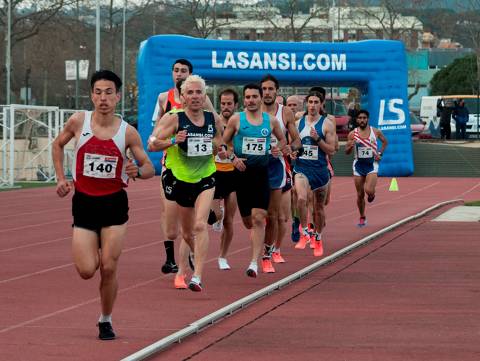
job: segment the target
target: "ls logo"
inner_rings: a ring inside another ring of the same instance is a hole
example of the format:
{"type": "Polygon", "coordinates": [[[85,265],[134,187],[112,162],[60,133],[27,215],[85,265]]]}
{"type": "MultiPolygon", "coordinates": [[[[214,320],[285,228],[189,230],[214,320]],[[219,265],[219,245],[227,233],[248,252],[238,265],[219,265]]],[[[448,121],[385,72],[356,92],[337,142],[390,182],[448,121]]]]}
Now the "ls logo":
{"type": "Polygon", "coordinates": [[[397,125],[401,124],[405,122],[405,113],[403,109],[403,99],[390,99],[388,102],[388,113],[396,115],[395,119],[385,119],[385,112],[386,100],[381,98],[380,102],[380,106],[378,126],[397,125]]]}

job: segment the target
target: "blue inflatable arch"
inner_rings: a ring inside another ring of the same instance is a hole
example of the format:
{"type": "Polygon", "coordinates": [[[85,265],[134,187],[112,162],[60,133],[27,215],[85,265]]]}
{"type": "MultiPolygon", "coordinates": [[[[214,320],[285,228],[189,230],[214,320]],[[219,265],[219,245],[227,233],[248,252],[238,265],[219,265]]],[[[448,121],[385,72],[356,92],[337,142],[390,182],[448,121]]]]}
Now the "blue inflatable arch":
{"type": "MultiPolygon", "coordinates": [[[[145,144],[152,131],[152,116],[158,94],[173,86],[171,72],[173,62],[179,58],[185,58],[192,62],[195,74],[202,76],[206,81],[212,83],[245,84],[249,82],[257,82],[267,73],[274,75],[282,86],[290,85],[305,86],[321,85],[326,86],[354,86],[362,91],[362,106],[370,111],[370,123],[383,131],[389,142],[387,150],[380,165],[379,176],[407,176],[413,174],[413,159],[407,95],[407,72],[406,57],[403,44],[397,41],[372,40],[349,43],[304,43],[209,40],[173,35],[160,35],[149,38],[141,44],[138,58],[137,71],[139,91],[138,114],[138,129],[145,144]]],[[[149,153],[151,158],[158,170],[161,153],[149,153]]]]}

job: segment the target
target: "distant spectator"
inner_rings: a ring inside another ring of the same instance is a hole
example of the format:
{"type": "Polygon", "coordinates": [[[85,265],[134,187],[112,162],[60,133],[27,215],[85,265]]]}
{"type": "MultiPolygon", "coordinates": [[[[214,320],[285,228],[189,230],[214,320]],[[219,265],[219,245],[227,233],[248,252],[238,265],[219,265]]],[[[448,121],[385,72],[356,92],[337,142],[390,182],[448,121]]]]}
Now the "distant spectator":
{"type": "Polygon", "coordinates": [[[469,119],[469,111],[465,104],[464,99],[459,99],[453,111],[452,116],[456,123],[456,139],[466,139],[466,125],[469,119]]]}
{"type": "Polygon", "coordinates": [[[451,100],[439,99],[437,102],[437,114],[440,118],[440,129],[441,139],[447,139],[447,140],[451,139],[451,128],[450,123],[452,114],[454,107],[454,105],[451,100]]]}
{"type": "Polygon", "coordinates": [[[357,116],[361,106],[353,101],[349,103],[348,108],[348,113],[349,121],[348,125],[350,130],[352,130],[358,126],[357,121],[357,116]]]}

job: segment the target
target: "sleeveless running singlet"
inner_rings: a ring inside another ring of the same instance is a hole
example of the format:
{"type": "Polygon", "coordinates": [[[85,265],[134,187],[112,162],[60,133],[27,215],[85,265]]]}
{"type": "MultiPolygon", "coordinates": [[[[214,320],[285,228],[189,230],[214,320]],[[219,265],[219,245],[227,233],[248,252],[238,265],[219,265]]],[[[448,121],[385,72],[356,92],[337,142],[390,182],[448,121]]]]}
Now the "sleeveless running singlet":
{"type": "Polygon", "coordinates": [[[167,164],[167,168],[171,169],[174,176],[179,180],[189,183],[196,183],[214,173],[216,169],[213,154],[213,146],[212,142],[216,131],[213,113],[204,111],[204,125],[200,127],[192,123],[184,111],[178,113],[178,131],[187,130],[187,137],[185,141],[168,148],[167,164]]]}
{"type": "Polygon", "coordinates": [[[125,171],[127,161],[125,149],[126,139],[126,131],[128,124],[122,120],[116,134],[111,139],[103,140],[95,137],[91,128],[92,112],[86,112],[81,133],[75,147],[75,154],[72,165],[72,172],[75,188],[79,192],[94,196],[101,196],[111,194],[120,191],[122,188],[127,187],[128,176],[125,171]]]}
{"type": "Polygon", "coordinates": [[[270,140],[271,132],[269,115],[263,111],[262,116],[262,123],[259,125],[252,125],[247,119],[245,112],[240,112],[240,121],[238,133],[233,138],[234,151],[237,157],[242,158],[246,158],[246,166],[258,166],[263,167],[268,165],[268,150],[270,146],[270,140]]]}

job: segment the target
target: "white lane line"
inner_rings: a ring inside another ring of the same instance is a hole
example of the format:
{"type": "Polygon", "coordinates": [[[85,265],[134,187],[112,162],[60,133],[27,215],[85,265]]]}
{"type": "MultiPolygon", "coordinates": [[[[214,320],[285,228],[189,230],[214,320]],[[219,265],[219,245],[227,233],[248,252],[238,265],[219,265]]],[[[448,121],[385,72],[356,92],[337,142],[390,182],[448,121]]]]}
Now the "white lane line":
{"type": "Polygon", "coordinates": [[[163,350],[174,343],[180,342],[183,339],[193,334],[198,333],[201,329],[218,321],[238,310],[246,306],[260,298],[264,297],[281,288],[303,277],[307,274],[317,269],[326,264],[334,261],[345,254],[369,242],[375,238],[406,223],[421,217],[430,212],[438,208],[448,204],[461,201],[457,199],[439,203],[416,214],[408,217],[382,229],[340,250],[320,260],[285,278],[228,305],[192,323],[186,327],[122,359],[121,361],[136,361],[143,360],[163,350]]]}
{"type": "MultiPolygon", "coordinates": [[[[46,314],[42,315],[26,321],[4,328],[0,330],[0,334],[37,322],[66,312],[71,311],[84,306],[100,300],[101,298],[97,297],[56,311],[46,314]]],[[[118,292],[123,293],[142,287],[157,281],[163,278],[169,277],[169,275],[162,275],[152,279],[141,282],[125,288],[120,289],[118,292]]],[[[250,247],[245,247],[229,253],[232,255],[234,255],[250,249],[250,247]]],[[[206,261],[206,263],[210,263],[216,261],[218,257],[214,257],[206,261]]],[[[162,241],[157,241],[152,243],[152,244],[161,242],[162,241]]],[[[140,247],[135,247],[135,249],[142,248],[140,247]]],[[[73,263],[69,264],[73,266],[73,263]]]]}

